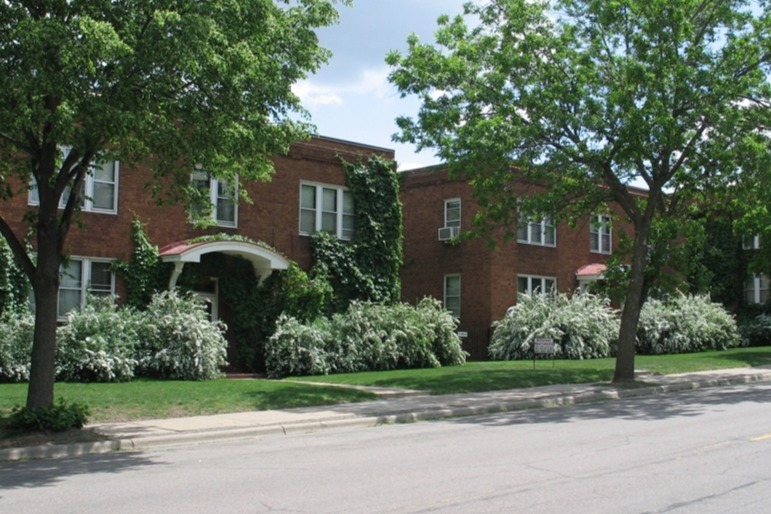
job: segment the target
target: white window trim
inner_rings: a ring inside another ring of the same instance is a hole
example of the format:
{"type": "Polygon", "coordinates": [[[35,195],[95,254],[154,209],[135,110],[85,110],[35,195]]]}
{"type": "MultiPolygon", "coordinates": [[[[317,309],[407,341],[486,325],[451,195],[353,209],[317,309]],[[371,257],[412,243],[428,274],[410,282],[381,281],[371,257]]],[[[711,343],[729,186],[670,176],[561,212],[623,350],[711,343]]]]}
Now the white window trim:
{"type": "Polygon", "coordinates": [[[598,215],[592,215],[590,219],[590,253],[608,254],[606,255],[612,254],[612,221],[610,216],[605,214],[600,214],[598,215]],[[597,234],[597,239],[598,247],[594,248],[591,236],[597,234]],[[608,236],[608,248],[604,248],[603,239],[604,234],[608,236]]]}
{"type": "Polygon", "coordinates": [[[196,169],[191,176],[191,180],[195,180],[194,173],[207,173],[209,182],[209,201],[212,207],[211,214],[212,219],[217,226],[227,228],[238,228],[239,213],[238,190],[238,181],[233,186],[233,193],[234,217],[233,221],[220,219],[218,212],[219,186],[221,182],[227,184],[227,181],[214,177],[203,169],[196,169]]]}
{"type": "Polygon", "coordinates": [[[460,229],[462,217],[462,207],[461,198],[454,198],[444,199],[444,223],[443,227],[448,228],[452,227],[456,227],[460,229]],[[454,204],[452,203],[457,203],[458,215],[457,219],[449,220],[448,216],[450,204],[454,204]]]}
{"type": "Polygon", "coordinates": [[[460,274],[454,273],[456,274],[450,274],[444,275],[443,280],[443,306],[448,310],[447,303],[448,298],[457,298],[458,302],[456,303],[458,304],[457,313],[451,311],[453,315],[456,319],[460,319],[461,313],[462,284],[462,283],[460,274]],[[448,279],[452,278],[458,278],[458,292],[457,296],[448,297],[448,279]]]}
{"type": "Polygon", "coordinates": [[[551,217],[544,217],[539,220],[529,218],[521,216],[518,222],[517,240],[519,243],[553,248],[557,246],[557,229],[551,217]],[[553,243],[546,243],[546,228],[550,226],[554,234],[553,243]],[[526,238],[520,238],[520,229],[524,223],[526,227],[526,238]],[[533,236],[535,230],[540,231],[540,242],[535,240],[533,236]]]}
{"type": "Polygon", "coordinates": [[[742,246],[744,250],[755,250],[760,249],[760,236],[755,234],[749,241],[749,242],[745,239],[743,239],[742,246]]]}
{"type": "Polygon", "coordinates": [[[763,275],[750,275],[748,282],[749,287],[745,287],[745,296],[748,302],[752,304],[760,304],[765,303],[762,298],[764,290],[767,298],[769,293],[769,279],[763,275]],[[752,302],[749,297],[751,293],[752,297],[752,302]]]}
{"type": "MultiPolygon", "coordinates": [[[[90,289],[92,270],[92,263],[112,263],[115,259],[94,258],[75,256],[69,258],[70,262],[81,262],[81,284],[78,289],[80,298],[79,307],[81,308],[86,305],[90,289]]],[[[110,271],[110,295],[113,299],[115,295],[116,278],[115,273],[110,271]]],[[[63,315],[59,315],[58,299],[59,293],[57,291],[57,319],[64,322],[67,318],[67,312],[63,315]]],[[[77,290],[74,288],[67,288],[67,290],[77,290]]],[[[60,284],[59,290],[63,289],[60,284]]]]}
{"type": "MultiPolygon", "coordinates": [[[[345,215],[344,208],[344,193],[349,192],[349,188],[339,185],[307,181],[301,181],[299,190],[300,194],[298,204],[298,228],[300,236],[310,236],[314,232],[322,231],[323,208],[323,189],[336,190],[336,203],[339,209],[335,212],[336,218],[336,226],[334,236],[342,240],[351,240],[352,236],[344,235],[343,224],[343,220],[345,215]],[[313,232],[304,231],[302,227],[302,214],[303,210],[312,210],[307,208],[302,208],[302,190],[304,186],[309,186],[315,188],[315,208],[313,209],[315,223],[313,232]]],[[[354,204],[354,216],[356,208],[354,204]]],[[[355,234],[355,226],[353,230],[355,234]]]]}
{"type": "Polygon", "coordinates": [[[553,276],[549,276],[527,275],[521,274],[517,276],[517,294],[532,294],[532,291],[535,289],[534,284],[535,280],[541,282],[535,287],[540,287],[540,291],[539,294],[548,294],[557,291],[558,286],[557,283],[557,278],[553,276]],[[527,291],[519,291],[519,279],[523,279],[523,278],[528,280],[528,286],[527,291]],[[546,280],[550,280],[553,281],[553,289],[546,291],[546,280]]]}
{"type": "MultiPolygon", "coordinates": [[[[118,210],[120,162],[116,160],[113,161],[114,171],[114,180],[113,207],[108,209],[94,207],[93,201],[94,189],[94,184],[101,181],[96,180],[92,169],[91,168],[84,178],[84,196],[81,200],[81,211],[109,214],[117,214],[118,210]]],[[[37,184],[34,178],[31,178],[28,194],[28,205],[33,206],[39,206],[39,196],[37,193],[37,184]]],[[[67,200],[69,196],[69,186],[64,192],[60,198],[59,207],[63,209],[66,205],[67,200]]],[[[97,165],[93,163],[92,168],[97,165]]]]}

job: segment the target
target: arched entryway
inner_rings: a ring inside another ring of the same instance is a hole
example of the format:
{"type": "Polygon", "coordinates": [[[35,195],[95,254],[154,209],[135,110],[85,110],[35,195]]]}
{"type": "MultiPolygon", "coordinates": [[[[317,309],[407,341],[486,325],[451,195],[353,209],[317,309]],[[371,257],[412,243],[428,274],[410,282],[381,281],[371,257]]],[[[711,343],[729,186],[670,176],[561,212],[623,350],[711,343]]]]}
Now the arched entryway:
{"type": "Polygon", "coordinates": [[[233,299],[222,284],[237,282],[244,280],[255,280],[259,285],[275,271],[289,269],[290,261],[275,251],[258,244],[242,241],[231,241],[223,240],[200,242],[182,241],[167,245],[160,250],[161,260],[174,266],[169,282],[169,289],[173,289],[179,285],[191,291],[205,302],[211,319],[224,321],[228,328],[227,337],[229,341],[228,360],[234,368],[238,369],[237,361],[239,341],[233,330],[235,325],[233,318],[233,299]],[[244,272],[249,273],[250,263],[255,278],[245,276],[244,272]],[[195,264],[186,271],[186,264],[195,264]],[[191,283],[191,272],[194,279],[191,283]]]}

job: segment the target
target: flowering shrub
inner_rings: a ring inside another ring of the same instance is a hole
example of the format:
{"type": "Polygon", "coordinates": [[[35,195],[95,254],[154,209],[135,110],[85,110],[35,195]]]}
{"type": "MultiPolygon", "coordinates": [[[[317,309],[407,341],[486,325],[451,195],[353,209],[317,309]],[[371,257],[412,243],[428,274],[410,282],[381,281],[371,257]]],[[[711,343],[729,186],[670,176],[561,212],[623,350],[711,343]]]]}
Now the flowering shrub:
{"type": "Polygon", "coordinates": [[[291,375],[338,373],[359,371],[430,367],[465,363],[466,354],[461,348],[461,341],[455,332],[456,321],[436,300],[424,299],[415,307],[405,304],[384,305],[365,302],[352,302],[347,311],[333,316],[330,320],[321,319],[305,325],[291,317],[283,316],[279,319],[277,330],[266,347],[266,365],[269,376],[274,378],[291,375]]]}
{"type": "Polygon", "coordinates": [[[680,295],[665,300],[650,299],[643,305],[637,331],[636,350],[642,354],[666,354],[695,352],[707,349],[720,350],[739,345],[740,340],[735,320],[720,304],[711,302],[708,296],[700,295],[680,295]]]}
{"type": "Polygon", "coordinates": [[[619,322],[616,311],[609,307],[609,302],[606,298],[589,294],[577,294],[570,297],[563,293],[548,294],[519,295],[516,305],[509,308],[504,318],[494,324],[494,331],[489,349],[490,357],[495,360],[509,360],[533,358],[533,349],[535,338],[552,338],[557,345],[557,357],[576,359],[598,358],[610,355],[612,346],[616,341],[619,329],[619,322]]]}
{"type": "Polygon", "coordinates": [[[225,325],[219,322],[209,323],[204,305],[189,295],[181,295],[173,291],[166,291],[153,296],[151,302],[145,311],[137,316],[138,323],[137,328],[138,341],[137,348],[137,375],[159,378],[190,380],[203,380],[215,378],[220,375],[220,368],[226,364],[226,351],[227,343],[223,335],[226,329],[225,325]]]}
{"type": "Polygon", "coordinates": [[[756,346],[771,345],[771,315],[766,314],[762,314],[744,323],[740,328],[740,332],[743,346],[756,346]]]}
{"type": "Polygon", "coordinates": [[[285,376],[294,376],[328,374],[330,370],[328,353],[326,347],[330,332],[327,320],[322,318],[305,325],[292,316],[281,315],[277,322],[277,329],[266,346],[266,368],[270,378],[279,378],[285,376]]]}
{"type": "Polygon", "coordinates": [[[0,317],[0,382],[19,382],[28,380],[34,328],[34,320],[29,313],[21,314],[14,314],[9,311],[0,317]]]}
{"type": "Polygon", "coordinates": [[[135,351],[137,340],[136,328],[137,324],[136,315],[132,309],[117,309],[110,298],[100,298],[92,297],[84,308],[74,310],[68,314],[68,323],[57,329],[57,379],[66,381],[103,382],[128,380],[132,378],[136,364],[135,351]]]}

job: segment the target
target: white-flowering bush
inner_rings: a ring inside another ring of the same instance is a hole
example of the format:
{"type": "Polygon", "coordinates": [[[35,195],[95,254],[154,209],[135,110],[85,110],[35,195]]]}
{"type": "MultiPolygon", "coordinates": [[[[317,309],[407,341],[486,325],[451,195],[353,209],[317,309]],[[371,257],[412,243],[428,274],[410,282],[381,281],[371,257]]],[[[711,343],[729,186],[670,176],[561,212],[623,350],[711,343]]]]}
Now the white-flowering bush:
{"type": "Polygon", "coordinates": [[[575,359],[601,358],[609,355],[618,335],[619,323],[617,312],[609,307],[609,299],[589,294],[577,294],[570,297],[563,293],[549,294],[519,295],[516,305],[509,308],[504,318],[494,324],[494,331],[489,349],[490,357],[495,360],[533,359],[533,347],[536,338],[552,338],[556,344],[557,357],[575,359]]]}
{"type": "Polygon", "coordinates": [[[418,326],[423,327],[430,333],[431,347],[433,354],[442,366],[464,364],[468,355],[462,348],[462,342],[457,333],[459,321],[453,317],[451,312],[446,309],[439,300],[429,297],[425,297],[417,304],[416,314],[419,318],[418,326]]]}
{"type": "Polygon", "coordinates": [[[328,374],[330,370],[328,354],[326,348],[330,332],[327,321],[322,318],[305,325],[293,317],[281,315],[277,322],[277,329],[271,337],[266,347],[266,368],[270,378],[279,378],[285,376],[294,376],[328,374]]]}
{"type": "Polygon", "coordinates": [[[707,295],[678,295],[663,301],[656,299],[649,299],[643,306],[638,324],[636,346],[637,352],[643,354],[669,354],[695,352],[707,349],[720,350],[739,345],[740,339],[735,320],[721,304],[712,302],[707,295]]]}
{"type": "Polygon", "coordinates": [[[71,311],[67,317],[67,323],[57,329],[57,352],[56,357],[57,379],[65,381],[100,382],[125,381],[133,377],[136,364],[135,349],[137,341],[135,312],[130,309],[117,309],[111,298],[103,298],[91,297],[85,307],[71,311]]]}
{"type": "Polygon", "coordinates": [[[455,332],[456,320],[435,300],[425,299],[415,307],[405,304],[382,305],[365,302],[352,302],[347,311],[335,315],[329,320],[318,320],[309,324],[302,324],[293,318],[282,316],[276,332],[266,346],[266,368],[270,377],[412,368],[434,367],[464,363],[466,354],[461,347],[461,341],[455,332]]]}
{"type": "Polygon", "coordinates": [[[20,382],[28,380],[34,329],[34,319],[29,313],[17,314],[8,312],[0,317],[0,382],[20,382]]]}
{"type": "Polygon", "coordinates": [[[743,346],[760,346],[771,345],[771,315],[765,314],[761,314],[742,324],[740,328],[740,332],[743,346]]]}
{"type": "Polygon", "coordinates": [[[224,337],[226,326],[220,322],[210,322],[204,305],[190,296],[166,291],[153,296],[148,308],[138,316],[137,375],[159,378],[190,380],[203,380],[216,378],[221,375],[220,368],[226,365],[226,353],[227,343],[224,337]]]}

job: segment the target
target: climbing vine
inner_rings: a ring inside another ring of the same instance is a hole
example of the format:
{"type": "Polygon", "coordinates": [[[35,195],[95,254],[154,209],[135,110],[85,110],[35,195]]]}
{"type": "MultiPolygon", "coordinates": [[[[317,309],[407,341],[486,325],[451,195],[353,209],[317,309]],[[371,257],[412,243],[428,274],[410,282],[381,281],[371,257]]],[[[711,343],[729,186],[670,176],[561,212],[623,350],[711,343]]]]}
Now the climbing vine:
{"type": "Polygon", "coordinates": [[[352,300],[364,300],[376,302],[391,303],[399,300],[401,288],[399,273],[403,258],[402,247],[402,206],[399,196],[399,179],[392,162],[379,156],[373,156],[365,163],[344,163],[349,191],[353,197],[355,209],[355,234],[350,242],[341,241],[326,233],[315,233],[312,239],[312,246],[315,263],[313,273],[327,276],[334,291],[332,306],[332,311],[343,311],[352,300]]]}
{"type": "Polygon", "coordinates": [[[118,261],[113,264],[113,269],[124,281],[127,291],[126,304],[139,309],[143,309],[150,304],[153,295],[166,289],[170,272],[169,267],[160,260],[158,246],[151,244],[141,221],[135,217],[132,222],[132,239],[134,246],[129,262],[118,261]]]}
{"type": "Polygon", "coordinates": [[[12,314],[21,312],[27,309],[28,303],[28,296],[30,289],[30,284],[25,274],[16,264],[11,250],[8,246],[4,238],[0,238],[0,315],[7,312],[12,314]]]}

